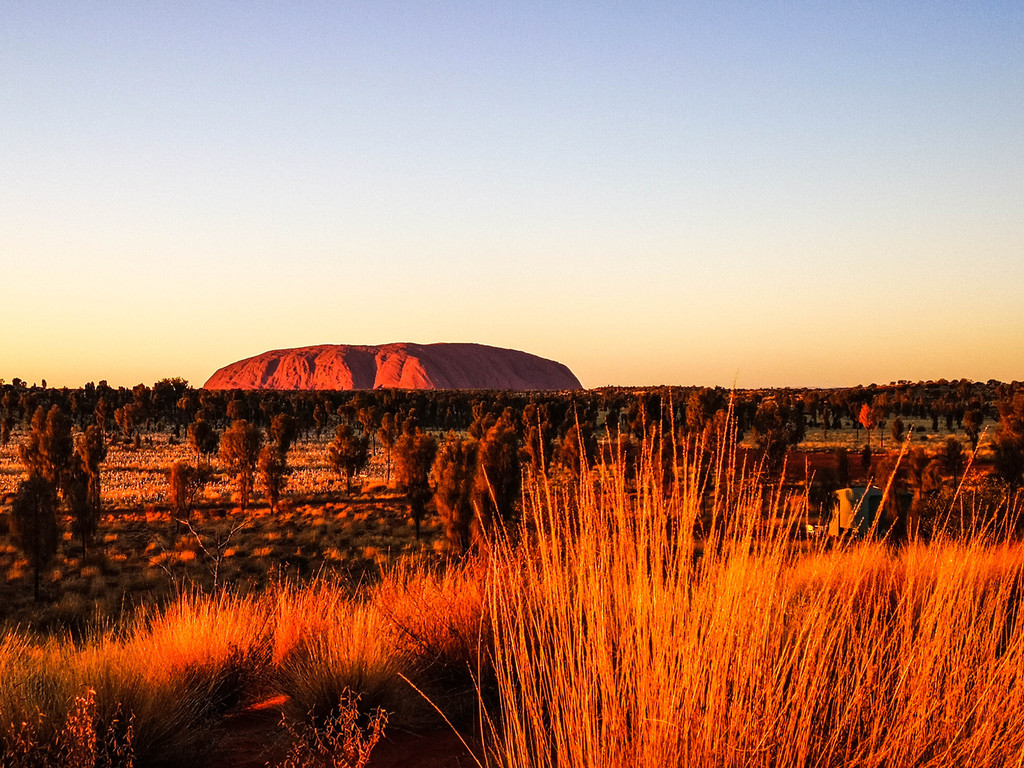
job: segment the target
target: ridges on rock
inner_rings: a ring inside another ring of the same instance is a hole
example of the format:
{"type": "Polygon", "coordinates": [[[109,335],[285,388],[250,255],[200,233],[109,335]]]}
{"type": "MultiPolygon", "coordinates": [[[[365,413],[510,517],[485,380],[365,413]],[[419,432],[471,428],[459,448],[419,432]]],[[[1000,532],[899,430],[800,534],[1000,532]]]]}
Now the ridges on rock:
{"type": "Polygon", "coordinates": [[[203,387],[208,389],[335,390],[388,388],[425,389],[569,390],[582,388],[580,382],[565,365],[524,352],[470,343],[444,343],[430,344],[394,343],[377,346],[343,345],[323,345],[271,351],[227,365],[213,374],[203,387]]]}

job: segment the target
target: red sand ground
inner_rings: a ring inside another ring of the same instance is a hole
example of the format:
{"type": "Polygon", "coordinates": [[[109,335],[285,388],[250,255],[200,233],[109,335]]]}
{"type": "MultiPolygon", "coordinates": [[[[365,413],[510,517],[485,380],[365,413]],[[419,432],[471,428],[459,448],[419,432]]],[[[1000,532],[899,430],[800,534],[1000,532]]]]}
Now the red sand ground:
{"type": "MultiPolygon", "coordinates": [[[[209,764],[215,768],[265,768],[278,762],[285,756],[288,744],[278,741],[284,697],[275,697],[229,717],[226,726],[226,733],[209,764]]],[[[372,753],[368,768],[474,768],[477,763],[455,733],[451,729],[423,734],[409,734],[392,729],[372,753]]]]}

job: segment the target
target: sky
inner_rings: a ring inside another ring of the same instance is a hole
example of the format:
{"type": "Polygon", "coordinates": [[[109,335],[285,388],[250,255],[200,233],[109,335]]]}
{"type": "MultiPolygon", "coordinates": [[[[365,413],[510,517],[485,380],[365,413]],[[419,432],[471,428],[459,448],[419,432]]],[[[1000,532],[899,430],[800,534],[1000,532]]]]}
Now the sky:
{"type": "Polygon", "coordinates": [[[547,2],[58,2],[7,0],[0,5],[0,378],[73,387],[103,379],[117,387],[181,376],[199,387],[218,367],[267,350],[326,343],[475,342],[526,351],[567,364],[585,385],[836,386],[928,379],[1024,380],[1024,3],[1015,2],[667,3],[547,2]]]}

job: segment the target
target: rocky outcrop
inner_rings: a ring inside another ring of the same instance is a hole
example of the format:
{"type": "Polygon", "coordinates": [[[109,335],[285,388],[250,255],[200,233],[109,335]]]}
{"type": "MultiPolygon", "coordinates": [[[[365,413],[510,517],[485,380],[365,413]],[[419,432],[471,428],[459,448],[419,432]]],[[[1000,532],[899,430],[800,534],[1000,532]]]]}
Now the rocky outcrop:
{"type": "Polygon", "coordinates": [[[424,389],[568,390],[581,388],[580,382],[565,365],[524,352],[468,343],[444,343],[430,344],[395,343],[378,346],[324,345],[271,351],[227,365],[214,373],[203,387],[207,389],[335,390],[389,388],[424,389]]]}

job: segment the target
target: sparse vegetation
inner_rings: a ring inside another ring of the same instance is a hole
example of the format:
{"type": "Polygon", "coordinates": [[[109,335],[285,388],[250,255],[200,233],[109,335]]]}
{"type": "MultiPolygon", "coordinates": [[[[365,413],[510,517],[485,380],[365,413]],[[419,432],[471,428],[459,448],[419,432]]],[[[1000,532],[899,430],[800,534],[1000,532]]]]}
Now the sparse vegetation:
{"type": "MultiPolygon", "coordinates": [[[[364,765],[388,724],[389,731],[457,726],[485,764],[507,768],[579,765],[833,766],[1015,764],[1024,759],[1023,702],[1014,676],[1024,661],[1024,630],[1017,619],[1024,553],[1017,536],[1023,501],[1013,485],[977,465],[995,458],[999,442],[980,437],[977,452],[966,454],[971,436],[942,432],[917,439],[929,416],[906,416],[905,450],[874,453],[869,471],[887,481],[887,493],[908,497],[908,540],[849,540],[836,544],[802,533],[828,511],[828,484],[852,480],[847,452],[864,402],[853,400],[827,417],[825,399],[781,397],[759,409],[733,406],[733,421],[714,391],[674,400],[546,402],[519,415],[498,404],[462,409],[457,400],[417,401],[417,408],[338,407],[327,395],[295,401],[292,427],[254,397],[219,398],[171,388],[165,396],[131,390],[117,406],[134,405],[133,441],[112,444],[97,466],[102,507],[93,545],[84,553],[70,524],[75,495],[35,472],[51,496],[51,518],[32,516],[18,437],[41,469],[66,441],[44,450],[50,407],[21,392],[32,416],[0,453],[0,491],[8,496],[7,525],[22,543],[34,518],[53,534],[37,559],[0,538],[6,628],[0,636],[0,764],[6,765],[172,765],[213,755],[224,719],[256,702],[276,700],[285,718],[275,764],[364,765]],[[206,483],[179,492],[168,477],[191,470],[196,450],[173,435],[177,424],[220,424],[241,415],[292,473],[276,495],[264,479],[244,510],[233,510],[229,455],[213,457],[206,483]],[[339,477],[327,441],[312,439],[320,409],[321,429],[358,421],[369,464],[339,477]],[[833,442],[795,468],[769,454],[770,435],[798,435],[798,419],[810,431],[827,420],[833,442]],[[375,425],[388,417],[405,425],[390,445],[375,425]],[[435,456],[432,447],[445,421],[458,419],[435,456]],[[812,458],[833,473],[831,481],[805,469],[812,458]],[[392,458],[398,485],[387,482],[392,458]],[[41,603],[30,600],[35,579],[41,603]]],[[[89,426],[72,423],[52,434],[87,440],[89,426]]],[[[1000,434],[1015,435],[1015,409],[1007,404],[1000,434]]],[[[92,414],[95,393],[83,393],[74,413],[92,414]]],[[[880,419],[893,402],[872,400],[880,419]]]]}

